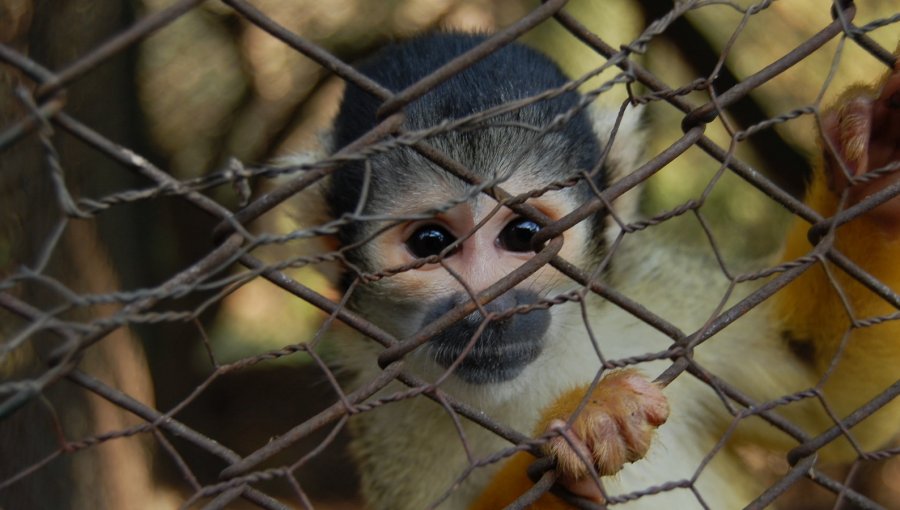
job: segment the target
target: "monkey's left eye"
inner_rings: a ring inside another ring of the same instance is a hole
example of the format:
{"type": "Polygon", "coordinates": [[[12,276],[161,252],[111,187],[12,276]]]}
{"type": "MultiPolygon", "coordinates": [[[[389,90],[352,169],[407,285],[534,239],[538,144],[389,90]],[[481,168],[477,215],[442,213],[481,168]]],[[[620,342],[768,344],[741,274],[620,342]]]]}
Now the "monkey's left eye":
{"type": "Polygon", "coordinates": [[[447,229],[439,225],[423,225],[415,230],[405,243],[410,252],[416,257],[421,258],[439,254],[446,248],[457,240],[447,229]]]}
{"type": "Polygon", "coordinates": [[[525,218],[517,218],[506,225],[500,233],[498,239],[500,247],[506,250],[514,252],[528,252],[532,251],[531,241],[534,236],[541,228],[538,224],[525,218]]]}

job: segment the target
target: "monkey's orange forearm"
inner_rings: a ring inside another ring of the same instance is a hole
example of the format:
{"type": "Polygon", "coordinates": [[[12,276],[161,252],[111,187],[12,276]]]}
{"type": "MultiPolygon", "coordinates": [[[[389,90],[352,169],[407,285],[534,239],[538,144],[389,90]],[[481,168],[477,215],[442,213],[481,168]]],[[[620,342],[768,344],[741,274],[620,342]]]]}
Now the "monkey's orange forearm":
{"type": "MultiPolygon", "coordinates": [[[[851,319],[862,320],[888,316],[897,312],[894,307],[833,264],[828,263],[828,272],[821,263],[817,263],[777,295],[777,309],[788,341],[815,366],[818,373],[823,375],[837,356],[837,364],[824,385],[826,399],[842,418],[895,382],[900,374],[900,321],[893,320],[851,330],[851,319]]],[[[900,236],[866,217],[861,217],[837,229],[834,245],[837,250],[895,292],[900,291],[900,236]]],[[[873,445],[883,441],[893,433],[900,418],[900,406],[895,401],[893,408],[880,412],[879,423],[873,423],[861,437],[871,439],[873,445]]],[[[806,237],[809,225],[797,219],[790,232],[784,256],[784,260],[793,260],[808,254],[812,248],[806,237]]],[[[820,179],[811,190],[811,204],[824,214],[830,214],[837,201],[820,179]]]]}
{"type": "MultiPolygon", "coordinates": [[[[482,494],[468,510],[493,510],[506,507],[532,487],[535,483],[527,476],[527,470],[530,464],[536,460],[534,456],[526,452],[519,452],[507,460],[482,494]]],[[[573,389],[560,396],[547,408],[543,410],[540,420],[534,431],[535,436],[543,434],[553,420],[567,417],[574,413],[590,388],[587,384],[573,389]]],[[[529,507],[535,510],[564,510],[571,507],[561,499],[549,493],[544,495],[529,507]]]]}
{"type": "MultiPolygon", "coordinates": [[[[468,510],[494,510],[506,507],[534,485],[532,481],[527,475],[527,469],[530,464],[535,461],[535,457],[525,452],[520,452],[507,460],[500,470],[492,479],[488,486],[478,499],[470,506],[468,510]]],[[[566,503],[559,498],[551,494],[545,494],[529,508],[536,510],[564,510],[570,508],[566,503]]]]}
{"type": "MultiPolygon", "coordinates": [[[[894,313],[896,309],[876,294],[833,265],[828,265],[833,282],[821,265],[816,265],[785,288],[778,296],[786,325],[792,333],[799,335],[795,340],[809,339],[815,342],[815,356],[817,363],[828,363],[850,324],[849,312],[858,320],[894,313]],[[844,293],[848,303],[843,302],[836,286],[844,293]]],[[[864,216],[843,225],[836,231],[834,245],[837,250],[880,281],[896,291],[900,288],[900,230],[893,231],[864,216]]],[[[783,260],[790,261],[806,255],[813,249],[806,237],[810,224],[797,219],[789,232],[783,260]]],[[[821,180],[816,180],[810,192],[809,204],[826,216],[835,213],[837,200],[821,180]]],[[[855,332],[860,333],[870,329],[879,331],[880,336],[889,335],[900,343],[900,323],[891,321],[874,328],[864,328],[855,332]]]]}

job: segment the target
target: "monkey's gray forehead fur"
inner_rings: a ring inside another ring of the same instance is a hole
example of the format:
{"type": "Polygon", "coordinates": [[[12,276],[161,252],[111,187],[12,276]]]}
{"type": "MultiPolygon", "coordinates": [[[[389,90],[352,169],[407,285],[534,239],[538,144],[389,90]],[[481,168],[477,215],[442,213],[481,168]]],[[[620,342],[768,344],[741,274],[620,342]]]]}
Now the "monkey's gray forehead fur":
{"type": "MultiPolygon", "coordinates": [[[[431,145],[468,168],[487,185],[513,185],[513,189],[539,189],[572,176],[581,170],[577,165],[578,155],[572,153],[562,141],[563,135],[552,132],[539,136],[526,128],[515,126],[494,126],[479,129],[475,132],[450,132],[428,139],[431,145]]],[[[371,158],[371,192],[363,210],[367,214],[378,215],[401,211],[410,212],[450,205],[467,197],[476,202],[483,196],[478,189],[448,172],[412,149],[405,148],[371,158]],[[431,200],[440,195],[445,203],[422,203],[423,191],[431,200]]],[[[573,200],[584,196],[585,188],[578,187],[578,191],[568,190],[573,200]]]]}

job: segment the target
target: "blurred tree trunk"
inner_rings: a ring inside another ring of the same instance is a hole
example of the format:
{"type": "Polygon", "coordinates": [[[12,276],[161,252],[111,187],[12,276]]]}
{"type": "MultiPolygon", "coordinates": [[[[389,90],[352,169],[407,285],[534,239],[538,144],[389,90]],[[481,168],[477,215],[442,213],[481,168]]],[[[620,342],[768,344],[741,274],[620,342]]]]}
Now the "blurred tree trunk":
{"type": "MultiPolygon", "coordinates": [[[[60,457],[0,493],[0,508],[135,508],[152,503],[149,451],[144,438],[117,439],[60,457]]],[[[54,72],[64,68],[134,21],[129,3],[118,0],[0,0],[0,41],[54,72]]],[[[5,480],[60,449],[62,438],[73,442],[98,433],[119,430],[137,422],[134,417],[61,378],[12,415],[0,420],[0,480],[5,480]]],[[[64,218],[52,181],[48,160],[36,131],[0,150],[0,273],[6,277],[23,267],[35,268],[55,228],[64,218]]],[[[118,269],[126,281],[137,281],[134,271],[142,265],[135,219],[126,207],[94,220],[69,219],[43,273],[78,293],[101,293],[120,289],[118,269]],[[109,262],[108,251],[118,260],[134,261],[130,268],[113,268],[109,262]]],[[[132,55],[126,51],[85,74],[66,87],[65,112],[116,142],[133,148],[138,136],[132,55]]],[[[141,346],[129,330],[120,328],[89,349],[80,360],[78,368],[138,399],[152,404],[152,387],[141,346]]],[[[104,155],[57,129],[51,138],[73,197],[98,195],[135,186],[135,177],[104,155]]],[[[49,334],[35,335],[0,364],[0,376],[5,381],[28,379],[48,369],[44,358],[60,341],[49,334]]],[[[36,85],[11,66],[1,65],[0,74],[0,132],[28,112],[16,95],[17,86],[33,91],[36,85]]],[[[8,291],[37,308],[46,309],[61,300],[35,285],[20,284],[8,291]]],[[[26,324],[5,311],[0,311],[0,337],[9,338],[26,324]]],[[[73,319],[84,321],[111,313],[113,305],[79,312],[73,319]]]]}
{"type": "MultiPolygon", "coordinates": [[[[793,147],[773,129],[764,129],[746,140],[753,148],[758,158],[765,163],[760,169],[767,177],[780,187],[796,197],[802,197],[812,174],[812,170],[806,156],[793,147]],[[787,172],[780,169],[792,169],[787,172]]],[[[709,40],[685,17],[676,18],[661,37],[672,41],[672,47],[677,48],[681,55],[697,76],[707,76],[715,68],[721,52],[714,42],[709,40]]],[[[771,117],[756,98],[752,91],[726,109],[740,129],[745,129],[771,117]]],[[[673,2],[643,1],[641,5],[645,14],[645,26],[668,14],[673,6],[673,2]]],[[[738,77],[733,74],[727,62],[720,70],[713,84],[719,93],[728,90],[738,84],[738,77]]]]}

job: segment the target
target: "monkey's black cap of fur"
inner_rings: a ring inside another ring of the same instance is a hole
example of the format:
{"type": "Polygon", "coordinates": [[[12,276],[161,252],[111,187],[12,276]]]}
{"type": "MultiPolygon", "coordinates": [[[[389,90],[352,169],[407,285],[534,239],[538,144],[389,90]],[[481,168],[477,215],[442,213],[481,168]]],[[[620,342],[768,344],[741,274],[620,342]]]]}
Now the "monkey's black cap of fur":
{"type": "MultiPolygon", "coordinates": [[[[519,99],[527,98],[564,85],[569,81],[556,64],[541,53],[518,43],[513,43],[502,48],[444,82],[405,108],[408,129],[423,129],[447,119],[456,119],[519,99]]],[[[359,71],[393,92],[401,91],[453,59],[484,41],[486,37],[481,35],[454,33],[434,33],[387,46],[358,66],[359,71]]],[[[597,162],[600,150],[586,114],[582,111],[571,112],[578,107],[580,96],[575,92],[567,92],[550,99],[542,100],[497,118],[493,121],[526,123],[540,127],[549,123],[558,115],[569,112],[572,117],[555,131],[562,135],[560,152],[575,160],[566,162],[568,166],[589,171],[597,162]]],[[[352,142],[377,124],[376,112],[383,102],[349,83],[335,123],[334,139],[336,151],[352,142]]],[[[336,216],[355,209],[357,197],[346,191],[360,189],[362,177],[359,165],[348,165],[333,176],[333,189],[343,192],[329,197],[336,216]]],[[[604,176],[598,176],[598,184],[603,184],[604,176]]]]}

